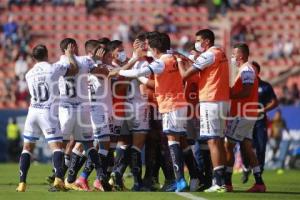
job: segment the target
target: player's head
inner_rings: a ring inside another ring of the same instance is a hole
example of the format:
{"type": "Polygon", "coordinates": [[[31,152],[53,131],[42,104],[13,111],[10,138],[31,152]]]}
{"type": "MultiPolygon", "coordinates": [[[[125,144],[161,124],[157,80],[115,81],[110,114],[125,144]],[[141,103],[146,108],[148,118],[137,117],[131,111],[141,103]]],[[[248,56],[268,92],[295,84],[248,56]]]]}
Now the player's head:
{"type": "Polygon", "coordinates": [[[215,37],[214,33],[209,29],[201,29],[203,30],[199,30],[196,34],[196,36],[195,49],[199,52],[203,52],[207,50],[209,48],[214,45],[215,37]]]}
{"type": "Polygon", "coordinates": [[[233,65],[240,66],[244,63],[248,61],[248,58],[250,53],[248,45],[244,43],[238,43],[240,44],[235,44],[232,51],[232,55],[231,60],[233,65]]]}
{"type": "Polygon", "coordinates": [[[125,62],[127,58],[126,55],[122,41],[116,40],[112,40],[114,41],[109,42],[107,46],[108,50],[111,52],[113,60],[115,60],[121,62],[125,62]]]}
{"type": "Polygon", "coordinates": [[[105,47],[104,49],[103,47],[104,53],[105,51],[103,58],[103,63],[106,64],[111,65],[113,58],[112,59],[112,54],[109,50],[109,49],[105,47]]]}
{"type": "Polygon", "coordinates": [[[37,62],[46,61],[48,60],[48,51],[46,46],[41,44],[40,44],[36,46],[35,46],[32,51],[32,56],[37,62]]]}
{"type": "Polygon", "coordinates": [[[60,48],[63,54],[64,52],[65,54],[65,51],[67,48],[69,44],[73,44],[74,45],[74,49],[73,51],[75,52],[72,52],[76,55],[78,55],[78,46],[75,39],[71,38],[67,38],[63,39],[60,43],[60,48]]]}
{"type": "Polygon", "coordinates": [[[151,31],[153,32],[149,32],[145,33],[146,40],[145,41],[145,48],[147,48],[148,50],[149,46],[149,40],[154,37],[159,35],[161,34],[157,31],[151,31]]]}
{"type": "Polygon", "coordinates": [[[110,41],[111,40],[106,37],[102,37],[104,38],[101,38],[98,40],[100,44],[101,48],[105,48],[108,44],[110,41]]]}
{"type": "Polygon", "coordinates": [[[254,61],[251,62],[251,63],[256,69],[257,74],[260,74],[261,68],[261,67],[258,62],[254,61]]]}
{"type": "Polygon", "coordinates": [[[96,51],[100,46],[100,42],[97,40],[89,40],[85,42],[85,51],[87,55],[94,56],[96,52],[96,51]]]}
{"type": "Polygon", "coordinates": [[[138,40],[141,44],[140,48],[137,50],[140,51],[147,52],[148,48],[146,44],[146,33],[142,32],[143,33],[140,33],[136,36],[135,41],[138,40]]]}
{"type": "Polygon", "coordinates": [[[170,49],[170,42],[166,39],[166,35],[159,34],[159,35],[154,36],[149,39],[149,50],[154,58],[158,58],[160,54],[165,53],[170,49]]]}

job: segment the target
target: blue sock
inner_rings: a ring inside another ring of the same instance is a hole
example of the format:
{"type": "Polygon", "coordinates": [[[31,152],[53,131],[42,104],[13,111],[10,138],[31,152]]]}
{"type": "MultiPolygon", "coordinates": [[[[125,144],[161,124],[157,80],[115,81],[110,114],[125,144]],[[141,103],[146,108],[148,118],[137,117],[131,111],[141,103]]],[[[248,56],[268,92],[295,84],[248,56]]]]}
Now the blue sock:
{"type": "Polygon", "coordinates": [[[183,163],[182,159],[183,155],[182,150],[180,146],[179,142],[169,141],[169,147],[172,160],[174,172],[175,174],[176,181],[178,181],[183,178],[184,178],[183,171],[183,163]]]}
{"type": "Polygon", "coordinates": [[[94,169],[94,165],[90,158],[88,158],[85,164],[85,166],[80,176],[86,179],[88,179],[88,178],[93,170],[94,169]]]}
{"type": "Polygon", "coordinates": [[[53,154],[53,163],[55,171],[55,177],[57,177],[61,179],[65,178],[64,177],[64,154],[63,152],[59,150],[60,151],[55,151],[53,154]]]}
{"type": "Polygon", "coordinates": [[[130,149],[129,147],[125,148],[120,148],[119,146],[116,150],[116,153],[115,166],[113,171],[119,173],[121,175],[123,175],[129,163],[130,157],[130,149]]]}
{"type": "Polygon", "coordinates": [[[200,174],[200,173],[197,168],[197,164],[193,153],[191,148],[190,146],[186,148],[183,153],[184,157],[184,161],[189,171],[190,178],[193,179],[197,179],[199,174],[200,174]]]}
{"type": "Polygon", "coordinates": [[[220,186],[224,185],[225,183],[225,167],[223,166],[217,166],[219,167],[215,167],[213,173],[214,173],[214,177],[217,185],[220,186]]]}
{"type": "Polygon", "coordinates": [[[82,156],[78,155],[80,153],[76,153],[72,152],[71,156],[70,165],[68,172],[68,176],[67,180],[70,184],[71,183],[75,182],[77,175],[80,169],[79,166],[79,164],[81,157],[82,156]]]}
{"type": "Polygon", "coordinates": [[[91,148],[87,151],[88,153],[88,158],[91,160],[94,165],[96,172],[97,178],[98,180],[102,180],[106,179],[106,177],[101,164],[99,156],[95,148],[91,148]]]}
{"type": "Polygon", "coordinates": [[[22,182],[26,183],[27,174],[30,166],[30,162],[31,154],[29,152],[25,151],[23,151],[20,157],[19,163],[20,175],[20,182],[22,182]]]}

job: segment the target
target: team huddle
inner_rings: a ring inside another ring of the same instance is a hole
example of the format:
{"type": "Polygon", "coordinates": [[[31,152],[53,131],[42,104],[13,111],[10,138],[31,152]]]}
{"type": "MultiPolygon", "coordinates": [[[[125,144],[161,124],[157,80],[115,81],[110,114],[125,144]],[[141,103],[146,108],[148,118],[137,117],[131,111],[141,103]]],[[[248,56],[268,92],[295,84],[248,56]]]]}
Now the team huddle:
{"type": "Polygon", "coordinates": [[[249,49],[246,44],[236,44],[232,49],[231,64],[239,69],[232,87],[230,87],[229,62],[223,49],[214,45],[215,35],[210,29],[204,29],[197,32],[194,50],[187,56],[172,50],[169,36],[165,33],[151,32],[138,34],[133,44],[132,58],[128,58],[121,41],[104,38],[85,41],[85,56],[78,55],[78,46],[73,38],[65,38],[60,42],[61,56],[59,60],[52,64],[48,62],[48,51],[46,46],[38,45],[33,48],[32,55],[36,62],[26,75],[26,79],[31,97],[31,101],[23,132],[24,144],[20,159],[20,181],[16,191],[23,193],[26,189],[26,180],[35,143],[43,133],[53,154],[53,174],[47,178],[51,185],[49,191],[65,191],[69,190],[90,191],[88,179],[94,169],[97,176],[93,183],[93,189],[101,191],[126,191],[123,176],[128,166],[131,170],[133,181],[132,191],[153,191],[157,190],[169,192],[195,191],[214,192],[233,192],[232,177],[236,144],[239,144],[253,172],[255,183],[247,192],[266,192],[266,187],[262,178],[262,171],[252,147],[252,135],[255,122],[260,116],[258,100],[258,85],[257,70],[254,64],[248,61],[249,49]],[[193,146],[197,142],[202,160],[195,157],[193,146]],[[159,185],[159,171],[161,167],[165,180],[163,186],[159,185]],[[185,180],[184,165],[189,171],[189,183],[185,180]],[[145,152],[145,168],[143,168],[142,155],[143,148],[145,152]],[[78,175],[82,167],[82,173],[78,175]]]}

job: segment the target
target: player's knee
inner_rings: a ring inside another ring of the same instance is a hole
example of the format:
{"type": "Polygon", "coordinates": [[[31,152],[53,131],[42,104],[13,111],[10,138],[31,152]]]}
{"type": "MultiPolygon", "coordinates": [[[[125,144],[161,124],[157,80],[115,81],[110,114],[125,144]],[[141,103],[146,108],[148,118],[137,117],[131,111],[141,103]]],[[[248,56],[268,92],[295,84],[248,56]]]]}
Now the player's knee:
{"type": "Polygon", "coordinates": [[[35,145],[36,144],[32,143],[24,142],[23,149],[23,151],[27,151],[28,152],[33,153],[33,152],[35,145]]]}

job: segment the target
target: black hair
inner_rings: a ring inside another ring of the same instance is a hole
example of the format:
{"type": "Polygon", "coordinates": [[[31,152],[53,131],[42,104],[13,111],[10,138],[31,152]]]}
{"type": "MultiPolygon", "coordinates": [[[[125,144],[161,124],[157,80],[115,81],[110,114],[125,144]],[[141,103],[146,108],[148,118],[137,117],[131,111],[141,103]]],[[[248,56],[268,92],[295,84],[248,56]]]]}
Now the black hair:
{"type": "Polygon", "coordinates": [[[150,40],[151,38],[159,35],[160,33],[157,31],[151,31],[153,32],[148,32],[145,34],[146,38],[146,39],[150,40]]]}
{"type": "Polygon", "coordinates": [[[166,39],[166,36],[164,36],[161,34],[154,36],[147,40],[149,40],[149,45],[151,48],[155,48],[156,49],[160,52],[163,53],[170,49],[169,43],[166,39]]]}
{"type": "Polygon", "coordinates": [[[256,67],[258,75],[260,73],[261,69],[261,67],[258,62],[254,61],[253,60],[251,64],[255,67],[256,67]]]}
{"type": "Polygon", "coordinates": [[[71,38],[67,38],[63,39],[60,43],[60,48],[63,53],[64,53],[64,52],[67,48],[67,47],[71,42],[71,44],[75,44],[76,45],[77,44],[75,39],[71,38]]]}
{"type": "Polygon", "coordinates": [[[160,36],[163,42],[164,46],[165,49],[168,50],[171,48],[171,40],[168,34],[166,33],[161,33],[160,36]]]}
{"type": "Polygon", "coordinates": [[[143,32],[139,33],[138,33],[136,37],[136,39],[141,41],[145,41],[147,39],[146,35],[147,37],[147,33],[143,32]]]}
{"type": "Polygon", "coordinates": [[[196,36],[200,36],[201,38],[205,40],[206,39],[208,39],[209,40],[211,45],[214,45],[215,37],[214,32],[209,29],[201,29],[203,30],[199,30],[196,34],[196,36]]]}
{"type": "Polygon", "coordinates": [[[102,37],[104,38],[101,38],[98,40],[100,44],[102,44],[106,46],[110,41],[110,39],[106,37],[102,37]]]}
{"type": "Polygon", "coordinates": [[[118,40],[112,40],[114,41],[110,41],[107,45],[107,47],[109,51],[113,51],[117,48],[121,46],[123,44],[122,41],[118,40]]]}
{"type": "Polygon", "coordinates": [[[86,53],[93,52],[93,54],[95,50],[100,46],[100,42],[97,40],[89,40],[85,42],[85,49],[86,53]]]}
{"type": "Polygon", "coordinates": [[[32,51],[32,56],[35,60],[39,61],[43,61],[47,59],[48,57],[48,51],[46,46],[42,44],[38,44],[40,45],[35,46],[32,51]]]}
{"type": "Polygon", "coordinates": [[[234,47],[235,48],[239,49],[242,53],[244,58],[248,58],[250,53],[250,51],[248,45],[245,43],[238,43],[240,44],[235,44],[234,47]]]}

